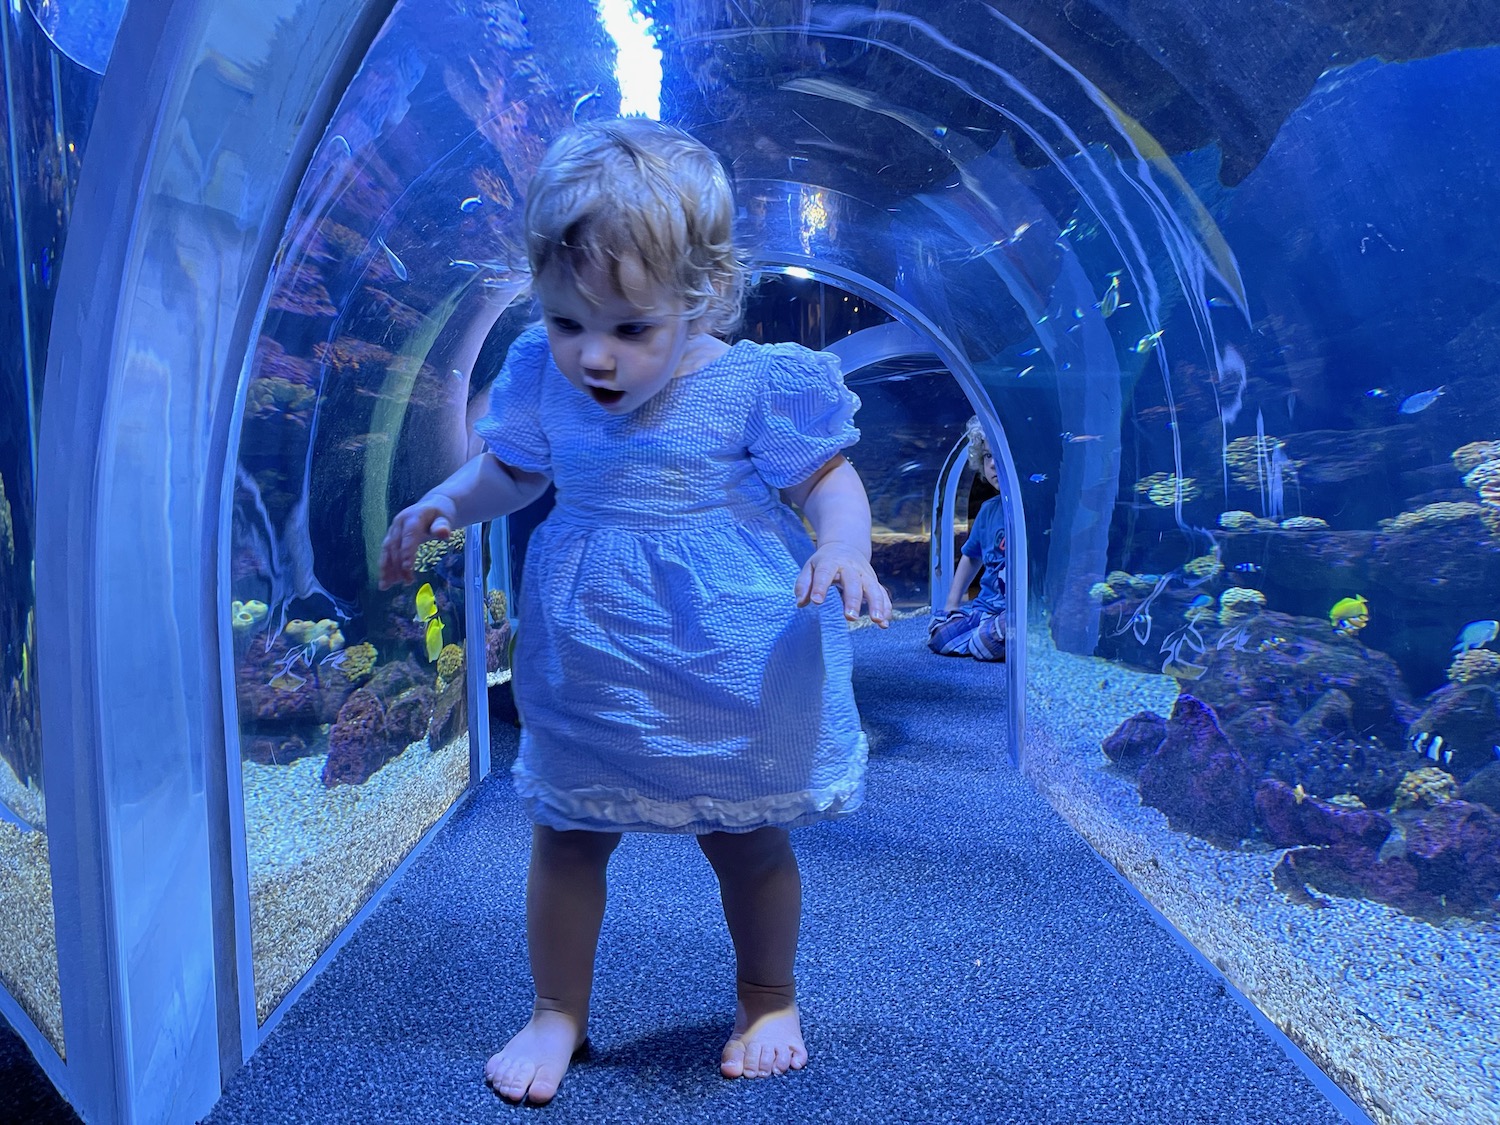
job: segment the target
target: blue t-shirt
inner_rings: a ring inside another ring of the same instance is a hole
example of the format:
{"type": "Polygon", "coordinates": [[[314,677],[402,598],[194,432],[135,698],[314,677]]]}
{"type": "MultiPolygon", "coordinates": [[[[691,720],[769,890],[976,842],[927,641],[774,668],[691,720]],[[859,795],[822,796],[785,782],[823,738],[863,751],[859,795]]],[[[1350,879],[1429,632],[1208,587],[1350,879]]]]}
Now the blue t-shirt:
{"type": "Polygon", "coordinates": [[[1005,529],[1001,498],[996,496],[985,502],[980,508],[971,526],[970,534],[960,550],[963,555],[981,562],[983,566],[980,583],[980,592],[974,600],[974,605],[992,613],[1001,613],[1006,606],[1005,587],[1005,529]]]}

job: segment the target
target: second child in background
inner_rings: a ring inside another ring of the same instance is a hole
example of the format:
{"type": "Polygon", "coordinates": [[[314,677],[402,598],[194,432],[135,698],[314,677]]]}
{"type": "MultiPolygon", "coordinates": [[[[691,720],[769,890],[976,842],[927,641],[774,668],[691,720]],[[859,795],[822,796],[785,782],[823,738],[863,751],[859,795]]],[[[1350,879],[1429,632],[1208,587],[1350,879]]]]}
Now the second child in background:
{"type": "MultiPolygon", "coordinates": [[[[929,633],[929,648],[940,655],[967,656],[981,661],[1000,662],[1005,661],[1006,549],[1004,514],[1000,495],[985,501],[972,522],[969,536],[963,545],[943,610],[934,614],[929,633]],[[966,604],[962,602],[976,574],[982,570],[979,595],[966,604]]],[[[978,419],[970,417],[967,429],[969,463],[993,488],[1000,488],[996,463],[978,419]]]]}

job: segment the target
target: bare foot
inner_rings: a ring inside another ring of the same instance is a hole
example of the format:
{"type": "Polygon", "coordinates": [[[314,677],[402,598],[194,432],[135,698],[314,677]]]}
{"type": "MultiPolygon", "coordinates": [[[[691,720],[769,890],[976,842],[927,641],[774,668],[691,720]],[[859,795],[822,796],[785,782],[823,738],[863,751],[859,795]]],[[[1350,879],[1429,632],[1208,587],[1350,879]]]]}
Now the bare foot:
{"type": "Polygon", "coordinates": [[[806,1065],[808,1057],[801,1031],[794,986],[776,990],[741,984],[738,989],[737,1011],[733,1031],[721,1055],[721,1073],[728,1078],[760,1078],[783,1074],[789,1069],[800,1069],[806,1065]]]}
{"type": "Polygon", "coordinates": [[[572,1059],[585,1042],[584,1031],[572,1016],[554,1010],[537,1010],[524,1028],[509,1040],[502,1050],[489,1059],[484,1070],[485,1081],[492,1091],[508,1102],[542,1105],[553,1099],[572,1059]]]}

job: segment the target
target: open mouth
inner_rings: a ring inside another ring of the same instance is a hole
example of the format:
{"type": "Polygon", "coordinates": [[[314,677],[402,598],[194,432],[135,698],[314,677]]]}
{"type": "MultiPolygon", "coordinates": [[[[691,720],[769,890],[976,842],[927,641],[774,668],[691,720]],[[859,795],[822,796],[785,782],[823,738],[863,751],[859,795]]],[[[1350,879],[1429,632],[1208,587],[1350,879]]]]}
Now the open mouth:
{"type": "Polygon", "coordinates": [[[624,391],[591,386],[588,389],[589,393],[599,404],[607,406],[617,404],[624,396],[624,391]]]}

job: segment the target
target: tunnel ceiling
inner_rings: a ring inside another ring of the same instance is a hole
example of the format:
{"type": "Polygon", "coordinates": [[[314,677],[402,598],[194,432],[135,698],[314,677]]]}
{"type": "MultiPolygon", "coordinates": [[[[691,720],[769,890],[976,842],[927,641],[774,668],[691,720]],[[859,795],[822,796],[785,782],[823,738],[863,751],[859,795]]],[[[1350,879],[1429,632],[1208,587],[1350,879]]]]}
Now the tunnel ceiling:
{"type": "MultiPolygon", "coordinates": [[[[1222,154],[1221,181],[1232,187],[1257,165],[1289,116],[1325,71],[1375,55],[1394,62],[1492,42],[1500,28],[1500,11],[1491,0],[1455,0],[1451,4],[1368,5],[1316,0],[1293,7],[1282,0],[1239,0],[1206,4],[1199,0],[1010,0],[998,6],[974,2],[873,5],[888,15],[904,13],[978,56],[1005,68],[1072,121],[1090,118],[1065,112],[1084,92],[1054,67],[1039,68],[1035,50],[1019,51],[1019,41],[993,13],[999,10],[1082,73],[1174,154],[1217,144],[1222,154]]],[[[915,107],[950,135],[961,134],[985,151],[1005,132],[1024,165],[1042,167],[1048,159],[1024,134],[947,78],[889,50],[874,50],[819,34],[820,7],[803,0],[756,5],[753,22],[768,28],[808,28],[798,35],[733,32],[745,22],[744,7],[735,0],[667,0],[641,6],[660,24],[673,27],[667,65],[688,76],[700,106],[683,116],[717,125],[713,142],[736,156],[740,176],[786,175],[788,157],[804,161],[811,183],[899,197],[931,187],[951,175],[952,164],[901,121],[877,118],[851,105],[837,106],[787,87],[800,77],[837,75],[857,89],[897,91],[903,107],[915,107]]],[[[890,30],[888,42],[924,53],[916,31],[890,30]]]]}

